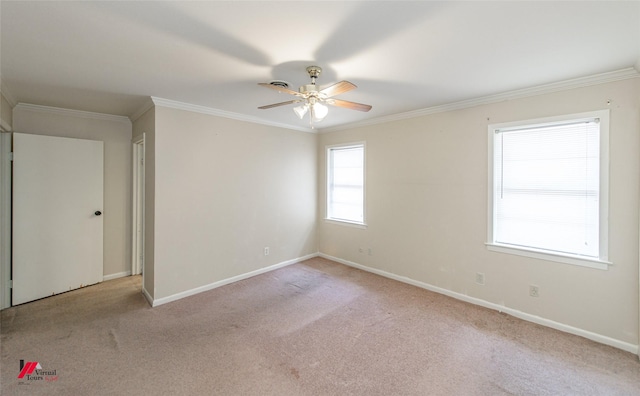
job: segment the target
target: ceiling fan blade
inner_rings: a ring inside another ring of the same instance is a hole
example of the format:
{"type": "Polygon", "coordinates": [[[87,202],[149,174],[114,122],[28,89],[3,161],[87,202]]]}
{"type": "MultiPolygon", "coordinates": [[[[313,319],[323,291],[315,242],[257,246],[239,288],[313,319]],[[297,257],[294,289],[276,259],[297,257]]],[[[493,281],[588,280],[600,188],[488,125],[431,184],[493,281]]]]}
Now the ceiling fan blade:
{"type": "Polygon", "coordinates": [[[302,100],[293,100],[289,101],[283,102],[267,105],[258,107],[258,109],[267,109],[275,107],[297,103],[302,102],[302,100]]]}
{"type": "Polygon", "coordinates": [[[327,96],[325,97],[332,97],[352,90],[358,87],[356,85],[348,81],[341,81],[319,91],[322,94],[327,96]]]}
{"type": "Polygon", "coordinates": [[[274,85],[267,83],[258,83],[258,85],[266,87],[277,91],[283,93],[285,93],[297,96],[302,96],[302,94],[296,91],[291,90],[280,86],[274,85]]]}
{"type": "Polygon", "coordinates": [[[371,110],[372,106],[364,104],[353,102],[336,99],[330,99],[325,102],[328,104],[336,106],[360,111],[367,112],[371,110]]]}

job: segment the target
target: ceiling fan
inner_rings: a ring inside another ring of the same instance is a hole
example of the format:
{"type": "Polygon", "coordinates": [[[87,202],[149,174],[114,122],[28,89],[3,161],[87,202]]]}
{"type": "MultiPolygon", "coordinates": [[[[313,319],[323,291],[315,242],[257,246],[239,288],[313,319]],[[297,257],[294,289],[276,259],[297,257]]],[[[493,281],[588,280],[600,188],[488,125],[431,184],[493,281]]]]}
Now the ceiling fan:
{"type": "Polygon", "coordinates": [[[299,87],[299,92],[295,91],[288,88],[288,84],[283,81],[273,81],[269,83],[260,83],[257,84],[275,90],[279,92],[294,95],[298,99],[257,107],[260,109],[267,109],[280,106],[299,103],[302,104],[292,109],[301,120],[308,111],[310,115],[310,122],[313,128],[313,122],[318,122],[325,118],[329,110],[325,104],[366,112],[370,110],[373,106],[332,98],[335,96],[356,89],[356,85],[348,81],[342,81],[320,90],[316,84],[316,80],[322,71],[321,67],[315,66],[309,66],[306,69],[311,79],[311,83],[299,87]]]}

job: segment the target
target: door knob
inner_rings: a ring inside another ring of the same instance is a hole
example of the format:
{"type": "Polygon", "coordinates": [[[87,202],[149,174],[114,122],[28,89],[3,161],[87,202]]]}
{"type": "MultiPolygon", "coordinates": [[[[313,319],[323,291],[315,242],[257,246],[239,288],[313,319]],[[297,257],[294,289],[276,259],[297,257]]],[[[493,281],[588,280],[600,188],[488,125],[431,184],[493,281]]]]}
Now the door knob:
{"type": "Polygon", "coordinates": [[[97,216],[99,216],[103,213],[100,211],[96,211],[93,213],[97,216]]]}

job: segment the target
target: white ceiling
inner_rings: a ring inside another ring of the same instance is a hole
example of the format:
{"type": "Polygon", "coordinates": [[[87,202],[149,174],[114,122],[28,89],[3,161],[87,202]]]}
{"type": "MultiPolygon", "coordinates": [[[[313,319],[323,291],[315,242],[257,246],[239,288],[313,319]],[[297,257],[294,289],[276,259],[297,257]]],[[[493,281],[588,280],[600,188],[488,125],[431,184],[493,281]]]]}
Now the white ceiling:
{"type": "Polygon", "coordinates": [[[582,2],[466,2],[330,1],[88,2],[13,2],[3,0],[0,4],[0,76],[3,90],[11,101],[132,117],[147,103],[150,96],[198,106],[299,129],[308,127],[308,118],[299,121],[289,106],[259,111],[258,106],[289,100],[290,96],[256,85],[276,79],[288,81],[293,89],[310,81],[304,68],[314,64],[324,68],[318,82],[322,87],[346,79],[359,87],[337,98],[373,105],[369,113],[333,107],[318,129],[335,127],[551,83],[640,66],[640,2],[582,2]]]}

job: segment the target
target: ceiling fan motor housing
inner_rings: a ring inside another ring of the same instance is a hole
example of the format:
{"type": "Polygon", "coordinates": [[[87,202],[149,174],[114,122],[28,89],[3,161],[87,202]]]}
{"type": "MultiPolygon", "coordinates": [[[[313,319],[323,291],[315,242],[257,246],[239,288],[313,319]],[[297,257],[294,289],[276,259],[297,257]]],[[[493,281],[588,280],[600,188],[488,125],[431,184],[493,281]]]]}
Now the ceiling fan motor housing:
{"type": "Polygon", "coordinates": [[[314,96],[316,95],[313,95],[318,93],[318,89],[317,85],[313,84],[307,84],[299,87],[299,92],[303,94],[309,94],[310,96],[314,96]]]}

